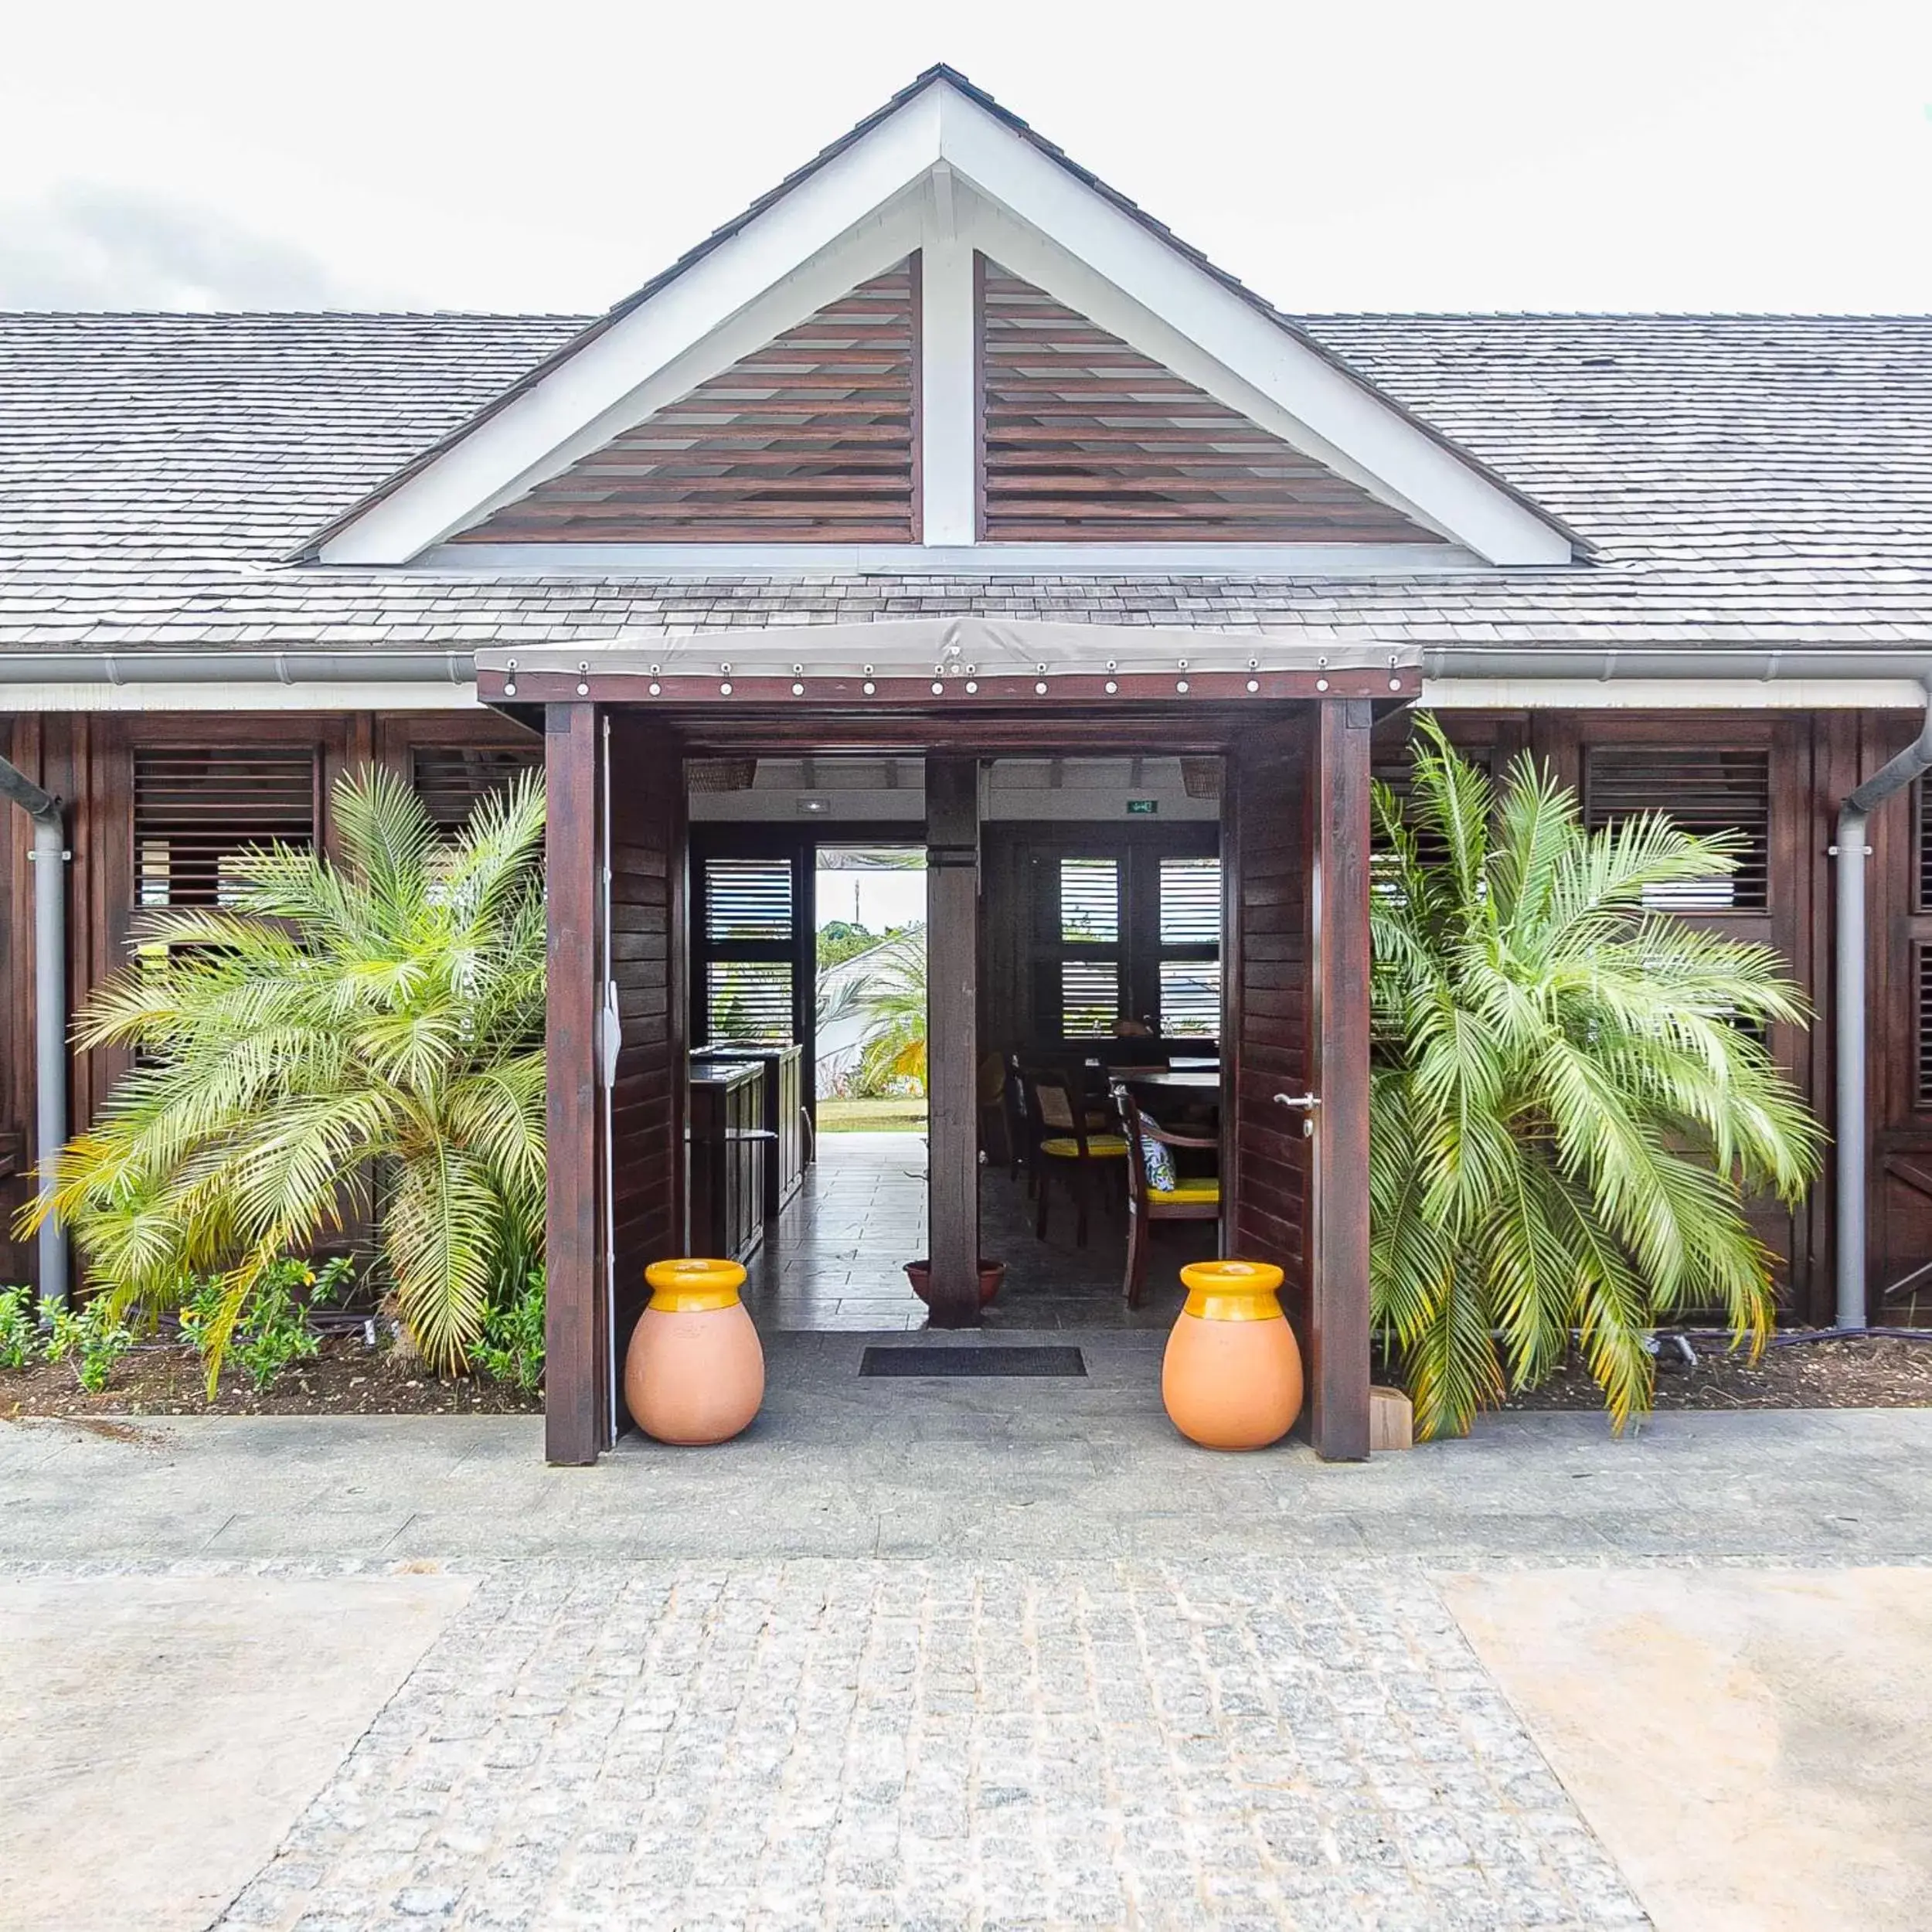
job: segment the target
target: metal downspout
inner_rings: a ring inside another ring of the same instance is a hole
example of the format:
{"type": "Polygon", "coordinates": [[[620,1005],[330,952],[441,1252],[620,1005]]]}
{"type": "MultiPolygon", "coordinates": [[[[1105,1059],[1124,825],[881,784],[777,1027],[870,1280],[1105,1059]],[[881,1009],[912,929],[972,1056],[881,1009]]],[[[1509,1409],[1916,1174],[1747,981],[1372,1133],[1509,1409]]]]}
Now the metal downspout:
{"type": "MultiPolygon", "coordinates": [[[[67,1138],[66,1033],[66,957],[65,866],[69,859],[62,802],[29,779],[9,761],[0,757],[0,790],[29,814],[34,825],[32,857],[35,865],[36,1047],[36,1131],[35,1148],[38,1192],[44,1199],[56,1189],[54,1163],[67,1138]]],[[[64,1301],[68,1293],[68,1237],[64,1226],[49,1213],[38,1233],[39,1282],[41,1297],[64,1301]]]]}
{"type": "Polygon", "coordinates": [[[1846,796],[1838,813],[1835,846],[1835,1173],[1836,1326],[1842,1329],[1862,1329],[1867,1323],[1867,1217],[1869,1124],[1866,1116],[1867,1001],[1866,906],[1866,831],[1870,812],[1932,767],[1932,677],[1926,679],[1927,710],[1918,739],[1846,796]]]}

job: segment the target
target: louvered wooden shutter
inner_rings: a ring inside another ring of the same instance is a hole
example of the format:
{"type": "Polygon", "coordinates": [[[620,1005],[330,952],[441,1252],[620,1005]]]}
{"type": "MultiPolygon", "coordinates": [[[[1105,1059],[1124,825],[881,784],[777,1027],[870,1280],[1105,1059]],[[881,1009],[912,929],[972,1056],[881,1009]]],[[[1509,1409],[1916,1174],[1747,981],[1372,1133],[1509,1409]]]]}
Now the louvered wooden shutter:
{"type": "Polygon", "coordinates": [[[1728,830],[1742,832],[1747,842],[1737,870],[1730,875],[1655,889],[1646,900],[1661,909],[1688,914],[1764,910],[1769,891],[1770,755],[1764,748],[1692,750],[1638,746],[1590,747],[1586,757],[1584,807],[1587,823],[1594,828],[1610,827],[1641,812],[1666,812],[1682,829],[1702,835],[1728,830]]]}
{"type": "Polygon", "coordinates": [[[451,832],[462,828],[476,804],[491,791],[512,781],[519,773],[542,765],[541,750],[423,746],[413,748],[411,756],[412,785],[437,827],[451,832]]]}
{"type": "Polygon", "coordinates": [[[1114,858],[1062,858],[1057,866],[1058,988],[1059,1034],[1064,1039],[1111,1034],[1121,1014],[1121,867],[1114,858]]]}
{"type": "Polygon", "coordinates": [[[315,835],[315,753],[311,747],[223,748],[212,750],[144,748],[134,752],[133,810],[136,903],[142,907],[219,904],[233,899],[234,862],[247,850],[275,843],[312,847],[315,835]]]}
{"type": "Polygon", "coordinates": [[[983,379],[984,533],[990,541],[1438,543],[1437,536],[1024,281],[982,258],[980,338],[983,379]]]}
{"type": "Polygon", "coordinates": [[[788,857],[712,857],[703,860],[701,909],[705,964],[705,1032],[709,1043],[764,1046],[787,1043],[796,1036],[793,961],[796,912],[793,862],[788,857]]]}
{"type": "Polygon", "coordinates": [[[1162,856],[1158,865],[1158,1031],[1164,1038],[1214,1037],[1221,1031],[1222,964],[1219,956],[1223,876],[1219,857],[1162,856]]]}
{"type": "Polygon", "coordinates": [[[1932,913],[1932,785],[1922,777],[1914,784],[1916,831],[1915,875],[1916,899],[1915,909],[1920,913],[1932,913]]]}
{"type": "Polygon", "coordinates": [[[1916,998],[1916,1105],[1921,1109],[1932,1108],[1932,944],[1920,944],[1914,947],[1914,990],[1916,998]]]}

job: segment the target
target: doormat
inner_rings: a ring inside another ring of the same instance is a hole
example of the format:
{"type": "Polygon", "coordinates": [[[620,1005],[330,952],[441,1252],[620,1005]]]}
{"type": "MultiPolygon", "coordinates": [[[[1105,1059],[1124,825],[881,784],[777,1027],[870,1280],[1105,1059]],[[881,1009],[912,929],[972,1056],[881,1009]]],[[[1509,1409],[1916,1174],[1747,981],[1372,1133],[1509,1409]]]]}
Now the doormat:
{"type": "Polygon", "coordinates": [[[1082,1351],[1076,1346],[972,1346],[894,1345],[866,1347],[859,1370],[862,1376],[895,1377],[1084,1377],[1087,1373],[1082,1351]]]}

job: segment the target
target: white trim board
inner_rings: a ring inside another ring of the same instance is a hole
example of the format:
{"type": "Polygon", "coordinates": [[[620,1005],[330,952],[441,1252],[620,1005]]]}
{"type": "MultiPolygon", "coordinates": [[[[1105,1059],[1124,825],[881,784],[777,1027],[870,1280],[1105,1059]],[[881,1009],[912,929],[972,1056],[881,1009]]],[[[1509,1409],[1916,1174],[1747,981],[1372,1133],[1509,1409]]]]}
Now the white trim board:
{"type": "MultiPolygon", "coordinates": [[[[321,547],[325,563],[403,564],[435,546],[917,248],[932,253],[935,291],[928,318],[953,355],[959,350],[959,269],[977,238],[986,253],[1379,497],[1492,564],[1566,564],[1573,545],[1560,529],[1330,360],[942,77],[935,80],[621,318],[588,338],[521,393],[338,530],[321,547]]],[[[957,543],[966,449],[959,433],[960,370],[947,366],[927,393],[942,411],[921,451],[938,466],[928,482],[934,541],[957,543]]]]}
{"type": "Polygon", "coordinates": [[[0,714],[48,713],[302,713],[479,711],[488,709],[478,698],[474,683],[378,682],[272,682],[175,680],[162,682],[33,683],[0,685],[0,714]]]}
{"type": "Polygon", "coordinates": [[[436,546],[413,566],[437,577],[521,577],[689,575],[727,577],[780,571],[826,575],[883,574],[1226,575],[1311,580],[1492,570],[1493,566],[1459,546],[1431,545],[1065,544],[852,545],[849,544],[655,545],[605,543],[453,544],[436,546]]]}
{"type": "Polygon", "coordinates": [[[1927,702],[1924,686],[1913,679],[1424,679],[1417,708],[1443,710],[1821,710],[1896,708],[1922,713],[1927,702]]]}

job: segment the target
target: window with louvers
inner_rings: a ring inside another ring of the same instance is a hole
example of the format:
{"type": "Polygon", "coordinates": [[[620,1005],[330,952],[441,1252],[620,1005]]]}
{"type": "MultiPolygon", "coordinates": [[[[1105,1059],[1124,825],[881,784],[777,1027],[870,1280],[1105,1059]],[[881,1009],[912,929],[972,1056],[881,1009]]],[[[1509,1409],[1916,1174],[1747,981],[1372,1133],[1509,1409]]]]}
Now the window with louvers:
{"type": "Polygon", "coordinates": [[[705,960],[705,1032],[709,1043],[738,1045],[771,1045],[787,1043],[797,1036],[793,957],[797,905],[793,862],[789,857],[713,857],[703,860],[700,907],[705,960]]]}
{"type": "Polygon", "coordinates": [[[1923,777],[1914,784],[1917,832],[1916,845],[1915,910],[1920,913],[1932,913],[1932,787],[1923,777]]]}
{"type": "Polygon", "coordinates": [[[444,832],[456,832],[464,825],[475,805],[491,792],[508,784],[524,771],[542,767],[542,752],[537,749],[474,748],[437,746],[415,747],[411,753],[412,784],[435,825],[444,832]]]}
{"type": "Polygon", "coordinates": [[[1682,829],[1702,835],[1732,831],[1744,835],[1737,870],[1704,880],[1689,880],[1649,889],[1645,902],[1658,910],[1692,915],[1761,911],[1767,907],[1769,890],[1770,759],[1765,749],[1681,749],[1633,745],[1590,747],[1586,757],[1584,796],[1585,821],[1593,828],[1611,828],[1644,812],[1666,812],[1682,829]]]}
{"type": "Polygon", "coordinates": [[[276,844],[311,847],[315,839],[315,755],[312,747],[136,750],[132,760],[135,903],[142,908],[228,904],[236,897],[237,862],[247,852],[276,844]]]}
{"type": "Polygon", "coordinates": [[[1918,944],[1914,950],[1917,1034],[1916,1038],[1916,1105],[1921,1109],[1932,1108],[1932,943],[1918,944]]]}
{"type": "Polygon", "coordinates": [[[1218,1036],[1220,1029],[1222,978],[1219,954],[1223,886],[1221,861],[1216,857],[1168,856],[1160,859],[1158,872],[1159,957],[1158,960],[1159,1032],[1168,1038],[1218,1036]]]}
{"type": "Polygon", "coordinates": [[[1111,1034],[1120,1015],[1121,867],[1114,858],[1075,857],[1061,859],[1057,866],[1060,1033],[1066,1039],[1111,1034]]]}

